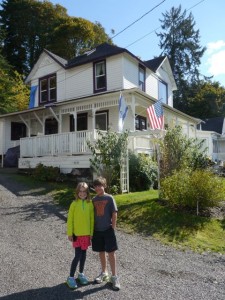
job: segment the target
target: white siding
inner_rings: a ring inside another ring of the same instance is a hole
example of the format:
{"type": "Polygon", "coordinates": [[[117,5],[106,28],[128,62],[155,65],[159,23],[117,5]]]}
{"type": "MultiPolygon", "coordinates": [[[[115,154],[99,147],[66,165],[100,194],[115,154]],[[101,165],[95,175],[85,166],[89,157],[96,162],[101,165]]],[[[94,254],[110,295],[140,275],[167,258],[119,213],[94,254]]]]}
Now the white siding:
{"type": "Polygon", "coordinates": [[[124,60],[124,64],[123,62],[124,68],[124,89],[128,89],[136,87],[138,87],[138,70],[139,70],[138,66],[138,62],[130,59],[131,58],[125,57],[124,60]]]}
{"type": "Polygon", "coordinates": [[[123,88],[123,60],[121,55],[117,56],[114,56],[109,58],[108,57],[106,61],[107,83],[107,90],[109,91],[118,90],[123,88]]]}
{"type": "Polygon", "coordinates": [[[146,71],[146,93],[152,97],[156,99],[158,99],[158,79],[151,73],[147,70],[146,71]]]}

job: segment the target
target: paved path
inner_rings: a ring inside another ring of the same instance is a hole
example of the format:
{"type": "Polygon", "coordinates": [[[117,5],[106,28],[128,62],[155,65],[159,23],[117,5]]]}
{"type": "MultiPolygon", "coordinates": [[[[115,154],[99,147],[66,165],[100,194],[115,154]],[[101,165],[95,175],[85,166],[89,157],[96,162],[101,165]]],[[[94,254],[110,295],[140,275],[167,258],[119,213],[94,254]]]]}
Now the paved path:
{"type": "Polygon", "coordinates": [[[91,281],[88,286],[80,287],[75,291],[71,291],[65,286],[64,282],[68,274],[71,260],[73,256],[73,250],[66,236],[66,217],[67,213],[54,206],[50,196],[42,195],[41,189],[31,189],[15,182],[10,178],[10,174],[0,174],[0,299],[4,300],[33,299],[41,300],[100,299],[126,300],[130,299],[139,300],[151,299],[158,300],[225,300],[225,255],[205,253],[201,255],[188,251],[179,251],[162,245],[153,239],[124,233],[118,229],[117,233],[120,250],[118,252],[118,264],[121,286],[121,290],[116,292],[111,289],[110,285],[104,284],[97,285],[92,282],[93,278],[99,273],[99,263],[97,255],[89,248],[86,266],[86,274],[91,281]]]}

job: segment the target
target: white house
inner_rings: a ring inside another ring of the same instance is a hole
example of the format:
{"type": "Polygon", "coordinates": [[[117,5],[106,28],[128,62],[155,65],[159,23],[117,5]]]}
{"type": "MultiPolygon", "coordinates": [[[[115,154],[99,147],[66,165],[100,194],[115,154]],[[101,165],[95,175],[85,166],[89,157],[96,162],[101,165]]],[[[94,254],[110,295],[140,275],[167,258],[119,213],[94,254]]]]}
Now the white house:
{"type": "Polygon", "coordinates": [[[40,56],[27,78],[25,82],[31,86],[31,93],[29,109],[23,111],[0,115],[0,153],[2,161],[7,149],[20,145],[20,156],[18,165],[19,169],[33,168],[39,163],[49,166],[58,166],[63,173],[68,173],[75,168],[89,168],[91,153],[86,144],[87,139],[94,141],[97,137],[96,128],[105,131],[110,127],[114,131],[118,132],[118,104],[121,91],[128,107],[128,111],[123,128],[130,130],[129,141],[129,148],[137,152],[151,153],[153,148],[152,137],[158,135],[159,131],[151,129],[148,121],[146,109],[160,99],[162,99],[165,119],[165,128],[180,125],[189,137],[196,137],[198,132],[196,128],[200,121],[173,108],[173,91],[177,89],[169,62],[167,57],[160,57],[147,61],[142,61],[126,49],[104,43],[80,56],[68,61],[46,50],[40,56]]]}

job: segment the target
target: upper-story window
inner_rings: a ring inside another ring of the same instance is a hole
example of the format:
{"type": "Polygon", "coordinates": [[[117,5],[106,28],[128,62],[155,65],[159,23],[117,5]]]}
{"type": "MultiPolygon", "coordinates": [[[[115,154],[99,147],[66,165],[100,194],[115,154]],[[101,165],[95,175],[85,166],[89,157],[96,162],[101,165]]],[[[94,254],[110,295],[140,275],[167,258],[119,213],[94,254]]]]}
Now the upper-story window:
{"type": "Polygon", "coordinates": [[[168,87],[166,83],[162,81],[159,80],[159,84],[158,99],[162,101],[162,103],[168,104],[168,87]]]}
{"type": "Polygon", "coordinates": [[[52,74],[50,75],[39,79],[39,86],[40,104],[49,103],[47,102],[52,102],[56,101],[56,74],[52,74]]]}
{"type": "Polygon", "coordinates": [[[94,63],[94,90],[95,94],[97,92],[106,91],[106,61],[104,60],[102,61],[101,61],[94,63]]]}
{"type": "Polygon", "coordinates": [[[139,88],[143,91],[145,91],[145,80],[146,76],[145,72],[146,72],[144,67],[140,65],[139,66],[139,88]]]}

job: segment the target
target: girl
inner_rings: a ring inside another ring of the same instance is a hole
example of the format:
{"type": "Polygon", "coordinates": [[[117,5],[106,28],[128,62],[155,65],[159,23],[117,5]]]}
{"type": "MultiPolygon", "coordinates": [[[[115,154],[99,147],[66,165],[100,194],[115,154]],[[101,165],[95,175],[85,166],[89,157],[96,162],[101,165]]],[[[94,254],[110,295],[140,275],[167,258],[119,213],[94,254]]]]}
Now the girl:
{"type": "Polygon", "coordinates": [[[77,289],[77,284],[74,276],[79,262],[79,272],[77,280],[83,285],[88,284],[88,281],[83,272],[86,259],[86,252],[91,243],[91,239],[93,234],[94,220],[94,211],[92,202],[90,199],[90,195],[89,191],[88,186],[85,182],[80,182],[77,186],[75,196],[75,200],[71,203],[68,214],[67,225],[67,231],[68,239],[72,242],[75,249],[75,255],[73,260],[71,264],[70,274],[66,282],[70,289],[77,289]]]}

